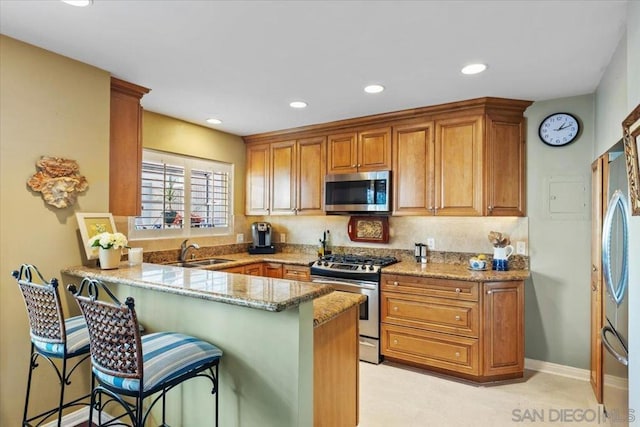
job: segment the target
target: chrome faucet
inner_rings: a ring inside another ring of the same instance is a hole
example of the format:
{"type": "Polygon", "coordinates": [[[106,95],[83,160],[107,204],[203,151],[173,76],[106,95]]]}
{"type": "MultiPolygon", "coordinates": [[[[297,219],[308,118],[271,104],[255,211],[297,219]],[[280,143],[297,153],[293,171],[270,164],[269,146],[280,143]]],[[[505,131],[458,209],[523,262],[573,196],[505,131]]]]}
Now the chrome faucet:
{"type": "Polygon", "coordinates": [[[186,260],[186,255],[189,249],[191,248],[195,249],[199,249],[200,248],[198,244],[197,243],[193,243],[187,246],[188,239],[185,239],[181,244],[181,248],[179,261],[181,262],[185,262],[186,260]]]}

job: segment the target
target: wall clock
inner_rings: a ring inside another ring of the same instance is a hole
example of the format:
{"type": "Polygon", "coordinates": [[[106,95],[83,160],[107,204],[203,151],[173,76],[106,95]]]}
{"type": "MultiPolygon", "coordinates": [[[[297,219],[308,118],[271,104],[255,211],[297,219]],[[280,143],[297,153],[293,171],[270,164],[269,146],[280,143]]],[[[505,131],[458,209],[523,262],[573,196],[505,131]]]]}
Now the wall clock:
{"type": "Polygon", "coordinates": [[[567,113],[553,113],[545,118],[540,124],[539,129],[539,136],[542,141],[549,146],[558,147],[567,145],[576,140],[577,137],[580,131],[580,124],[578,120],[574,115],[567,113]]]}

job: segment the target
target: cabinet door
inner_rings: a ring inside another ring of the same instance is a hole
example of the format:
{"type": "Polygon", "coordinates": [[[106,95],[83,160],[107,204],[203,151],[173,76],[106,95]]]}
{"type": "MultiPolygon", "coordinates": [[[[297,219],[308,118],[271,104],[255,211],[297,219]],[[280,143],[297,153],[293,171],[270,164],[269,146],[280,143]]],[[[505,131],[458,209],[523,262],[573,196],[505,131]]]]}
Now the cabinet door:
{"type": "Polygon", "coordinates": [[[358,172],[376,171],[383,170],[391,170],[391,127],[384,128],[369,130],[358,133],[357,156],[357,168],[358,172]]]}
{"type": "Polygon", "coordinates": [[[137,216],[141,214],[141,183],[142,153],[142,109],[139,103],[143,95],[149,92],[149,89],[112,77],[111,82],[110,120],[109,198],[109,210],[113,215],[124,216],[137,216]]]}
{"type": "Polygon", "coordinates": [[[483,284],[483,300],[484,328],[483,333],[484,355],[484,376],[515,374],[524,370],[524,294],[522,281],[510,281],[508,282],[488,282],[483,284]]]}
{"type": "Polygon", "coordinates": [[[471,116],[469,117],[455,118],[436,121],[435,164],[435,211],[437,215],[466,216],[482,216],[482,205],[482,146],[483,139],[482,124],[483,120],[482,116],[471,116]]]}
{"type": "Polygon", "coordinates": [[[429,121],[424,123],[395,127],[393,133],[393,166],[392,170],[393,194],[393,215],[433,215],[434,143],[433,121],[429,121]]]}
{"type": "Polygon", "coordinates": [[[526,216],[526,202],[525,191],[526,185],[525,162],[526,149],[524,131],[524,117],[511,117],[487,116],[486,163],[486,215],[491,216],[526,216]]]}
{"type": "Polygon", "coordinates": [[[245,272],[245,266],[237,266],[235,267],[231,267],[220,270],[220,271],[228,273],[235,273],[244,274],[245,272]]]}
{"type": "Polygon", "coordinates": [[[357,172],[357,134],[354,132],[329,135],[327,145],[327,173],[353,173],[357,172]]]}
{"type": "Polygon", "coordinates": [[[297,167],[296,156],[296,141],[285,141],[271,144],[271,201],[270,211],[271,215],[294,215],[296,206],[296,171],[297,167]]]}
{"type": "Polygon", "coordinates": [[[296,211],[296,215],[323,215],[324,179],[326,168],[326,141],[325,137],[302,139],[297,142],[297,179],[296,198],[297,202],[296,211]]]}
{"type": "Polygon", "coordinates": [[[270,203],[270,149],[269,144],[261,144],[259,145],[251,145],[247,146],[247,150],[246,167],[247,171],[246,180],[246,215],[268,215],[270,203]]]}
{"type": "Polygon", "coordinates": [[[282,278],[282,264],[276,263],[264,263],[263,266],[263,272],[265,277],[280,278],[282,278]]]}
{"type": "Polygon", "coordinates": [[[263,276],[263,263],[254,263],[256,264],[251,264],[244,266],[244,274],[248,275],[259,276],[263,276]]]}

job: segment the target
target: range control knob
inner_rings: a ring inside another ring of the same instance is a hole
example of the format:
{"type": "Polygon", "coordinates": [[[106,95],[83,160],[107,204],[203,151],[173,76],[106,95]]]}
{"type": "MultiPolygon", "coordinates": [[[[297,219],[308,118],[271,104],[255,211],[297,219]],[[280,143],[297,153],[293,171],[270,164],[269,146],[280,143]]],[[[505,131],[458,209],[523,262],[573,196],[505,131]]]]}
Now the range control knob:
{"type": "Polygon", "coordinates": [[[326,260],[324,263],[324,266],[329,266],[329,264],[326,260]]]}
{"type": "Polygon", "coordinates": [[[374,266],[373,265],[369,265],[368,269],[371,271],[375,270],[374,269],[374,266]]]}

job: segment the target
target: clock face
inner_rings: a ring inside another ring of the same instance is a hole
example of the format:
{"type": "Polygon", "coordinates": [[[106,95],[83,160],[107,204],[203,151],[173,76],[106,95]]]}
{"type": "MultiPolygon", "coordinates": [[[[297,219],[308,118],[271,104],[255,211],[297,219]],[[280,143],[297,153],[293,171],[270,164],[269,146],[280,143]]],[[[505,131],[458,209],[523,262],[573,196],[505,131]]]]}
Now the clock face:
{"type": "Polygon", "coordinates": [[[562,146],[572,143],[577,137],[580,130],[580,125],[576,117],[568,113],[554,113],[545,118],[541,123],[539,129],[539,138],[546,144],[553,146],[562,146]]]}

